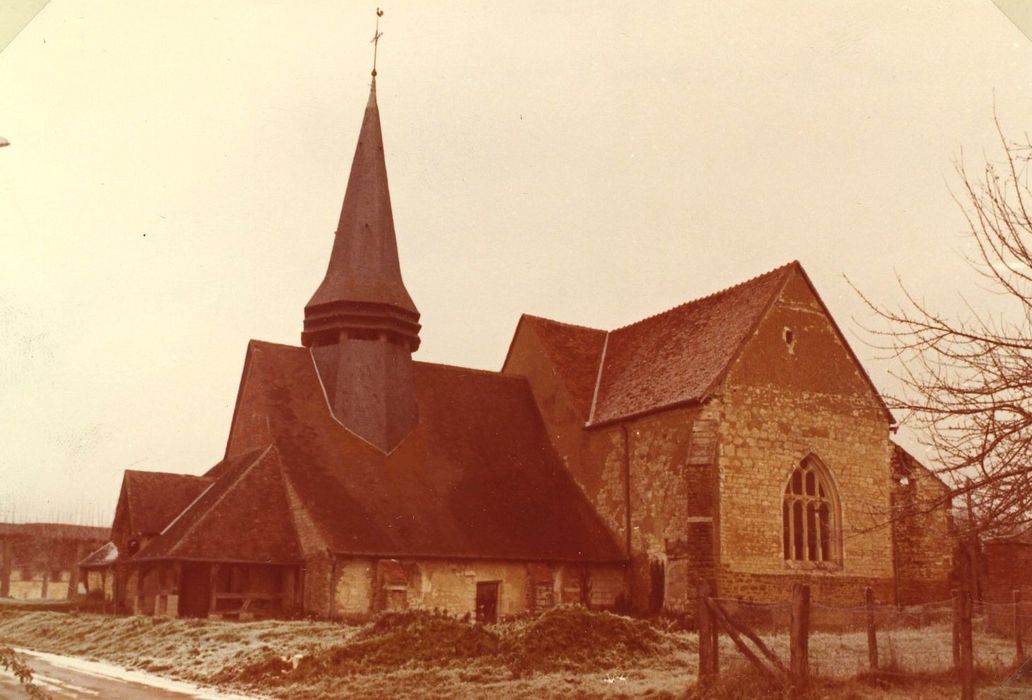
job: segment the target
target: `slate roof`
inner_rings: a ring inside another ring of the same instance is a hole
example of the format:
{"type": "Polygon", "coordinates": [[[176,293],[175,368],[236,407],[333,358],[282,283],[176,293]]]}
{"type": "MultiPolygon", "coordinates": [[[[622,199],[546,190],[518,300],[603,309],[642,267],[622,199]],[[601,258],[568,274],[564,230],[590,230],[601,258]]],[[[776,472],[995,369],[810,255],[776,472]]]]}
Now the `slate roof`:
{"type": "Polygon", "coordinates": [[[102,568],[107,566],[113,564],[118,557],[118,547],[112,542],[108,542],[90,554],[79,563],[79,568],[102,568]]]}
{"type": "Polygon", "coordinates": [[[776,298],[788,277],[799,265],[793,262],[737,285],[612,331],[573,326],[537,317],[525,316],[520,320],[531,325],[589,426],[604,424],[661,409],[701,400],[716,386],[742,346],[776,298]]]}
{"type": "Polygon", "coordinates": [[[306,312],[315,307],[341,301],[392,305],[417,316],[418,311],[402,281],[394,228],[374,78],[359,135],[326,276],[306,306],[306,312]]]}
{"type": "Polygon", "coordinates": [[[132,532],[148,535],[158,534],[211,483],[211,479],[190,475],[148,471],[126,470],[123,479],[123,488],[126,495],[129,521],[132,532]]]}
{"type": "Polygon", "coordinates": [[[299,518],[311,523],[329,550],[342,554],[388,557],[433,557],[592,562],[623,561],[619,546],[567,472],[551,445],[525,378],[428,363],[413,362],[421,422],[393,452],[383,453],[343,427],[330,413],[310,352],[305,348],[251,341],[235,415],[260,416],[267,427],[251,445],[248,436],[231,434],[226,460],[209,471],[216,483],[134,558],[167,558],[286,562],[300,560],[297,533],[299,518]],[[294,494],[303,513],[291,512],[290,493],[294,494]]]}

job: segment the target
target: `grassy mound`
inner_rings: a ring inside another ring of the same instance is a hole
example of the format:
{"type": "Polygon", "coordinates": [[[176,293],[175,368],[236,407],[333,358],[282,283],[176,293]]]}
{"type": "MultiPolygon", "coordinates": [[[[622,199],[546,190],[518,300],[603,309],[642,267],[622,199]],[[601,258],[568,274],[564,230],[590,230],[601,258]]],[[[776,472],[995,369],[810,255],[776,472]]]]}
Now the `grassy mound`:
{"type": "Polygon", "coordinates": [[[603,612],[593,612],[580,607],[563,606],[551,609],[522,627],[517,627],[503,639],[504,652],[508,665],[517,674],[563,670],[595,670],[616,667],[667,649],[668,642],[663,635],[646,622],[603,612]]]}

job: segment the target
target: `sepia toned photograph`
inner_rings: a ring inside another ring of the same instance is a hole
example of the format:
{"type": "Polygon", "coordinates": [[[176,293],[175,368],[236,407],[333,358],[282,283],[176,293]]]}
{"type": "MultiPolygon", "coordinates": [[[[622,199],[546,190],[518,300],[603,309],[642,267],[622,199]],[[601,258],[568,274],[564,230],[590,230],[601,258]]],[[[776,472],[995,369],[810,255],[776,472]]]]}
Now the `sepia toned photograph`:
{"type": "Polygon", "coordinates": [[[1032,698],[1032,4],[1020,0],[563,2],[292,0],[0,0],[0,698],[141,700],[594,698],[903,700],[1032,698]]]}

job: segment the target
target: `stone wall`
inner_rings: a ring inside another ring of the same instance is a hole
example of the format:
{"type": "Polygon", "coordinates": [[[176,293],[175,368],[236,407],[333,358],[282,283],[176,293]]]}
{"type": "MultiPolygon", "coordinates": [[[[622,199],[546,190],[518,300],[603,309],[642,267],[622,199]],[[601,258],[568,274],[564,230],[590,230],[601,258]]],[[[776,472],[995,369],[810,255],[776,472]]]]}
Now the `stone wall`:
{"type": "Polygon", "coordinates": [[[333,617],[343,617],[358,616],[368,614],[372,609],[372,590],[375,568],[375,561],[368,559],[337,559],[335,568],[334,601],[333,617]]]}
{"type": "Polygon", "coordinates": [[[622,436],[618,429],[597,433],[584,430],[587,415],[582,414],[567,389],[559,378],[552,363],[530,324],[522,323],[518,327],[502,372],[526,377],[552,442],[571,475],[620,543],[626,543],[626,484],[624,470],[622,436]]]}
{"type": "Polygon", "coordinates": [[[1032,573],[1032,540],[1026,534],[1026,541],[1001,539],[986,541],[983,552],[986,573],[983,593],[985,600],[991,604],[987,606],[991,625],[995,630],[1008,635],[1013,632],[1013,609],[1010,605],[1014,590],[1021,591],[1021,618],[1026,649],[1032,636],[1032,573]]]}
{"type": "Polygon", "coordinates": [[[561,603],[584,604],[597,608],[613,608],[623,590],[624,575],[623,566],[582,566],[478,560],[377,560],[362,558],[341,558],[336,561],[335,617],[359,616],[397,608],[441,610],[457,615],[475,615],[477,582],[499,582],[498,618],[517,615],[561,603]]]}
{"type": "Polygon", "coordinates": [[[694,438],[699,444],[698,426],[711,426],[715,433],[718,410],[712,406],[680,407],[617,424],[586,430],[584,417],[558,378],[545,351],[530,325],[520,324],[503,371],[526,376],[553,442],[571,475],[631,558],[622,606],[639,613],[654,611],[661,605],[678,611],[686,606],[700,576],[712,576],[716,477],[711,457],[690,457],[694,438]]]}
{"type": "Polygon", "coordinates": [[[720,595],[758,600],[784,600],[793,582],[802,579],[814,586],[815,600],[850,604],[862,599],[863,588],[870,584],[880,591],[880,600],[892,599],[892,544],[890,528],[890,464],[889,417],[806,281],[799,274],[793,276],[730,370],[723,384],[719,455],[719,557],[718,588],[720,595]],[[785,561],[783,534],[783,495],[793,470],[808,456],[816,456],[829,472],[839,501],[835,555],[832,561],[815,564],[785,561]]]}
{"type": "Polygon", "coordinates": [[[891,416],[803,275],[796,272],[742,350],[713,396],[703,405],[677,407],[614,424],[585,430],[585,419],[559,377],[531,324],[519,324],[503,371],[526,376],[554,443],[573,477],[629,554],[627,607],[639,614],[655,610],[659,601],[668,610],[692,610],[698,580],[716,577],[721,594],[768,600],[784,599],[795,580],[810,581],[818,598],[855,603],[867,585],[875,587],[882,601],[893,600],[893,546],[890,526],[892,445],[889,439],[891,416]],[[836,550],[832,561],[819,565],[786,563],[783,543],[783,496],[788,478],[799,463],[812,454],[825,466],[838,494],[836,550]]]}
{"type": "Polygon", "coordinates": [[[897,599],[899,604],[907,605],[944,600],[950,597],[953,583],[955,538],[950,511],[949,488],[909,454],[896,447],[893,462],[893,533],[897,599]]]}
{"type": "MultiPolygon", "coordinates": [[[[626,435],[629,459],[631,540],[632,562],[629,582],[630,608],[637,612],[652,612],[662,608],[674,611],[691,610],[699,579],[713,577],[715,561],[716,476],[714,466],[718,404],[711,403],[704,406],[676,408],[630,420],[620,426],[599,429],[595,440],[604,444],[607,434],[622,433],[626,435]]],[[[608,461],[623,459],[623,440],[605,456],[608,461]]]]}

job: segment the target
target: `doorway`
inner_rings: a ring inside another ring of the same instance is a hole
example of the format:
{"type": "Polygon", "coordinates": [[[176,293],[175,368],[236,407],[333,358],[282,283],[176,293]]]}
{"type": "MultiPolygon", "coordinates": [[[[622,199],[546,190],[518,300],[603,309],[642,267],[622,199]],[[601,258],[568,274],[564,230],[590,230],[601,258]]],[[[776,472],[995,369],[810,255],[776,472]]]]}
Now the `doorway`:
{"type": "Polygon", "coordinates": [[[489,582],[477,582],[476,587],[476,621],[484,624],[495,623],[497,619],[500,584],[499,580],[489,582]]]}
{"type": "Polygon", "coordinates": [[[211,589],[210,584],[210,564],[183,562],[181,571],[179,607],[178,612],[180,617],[207,617],[209,613],[211,589]]]}

